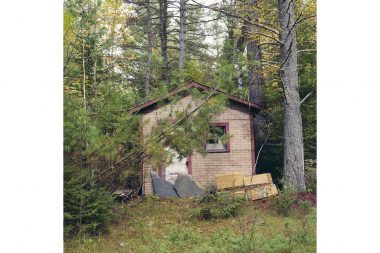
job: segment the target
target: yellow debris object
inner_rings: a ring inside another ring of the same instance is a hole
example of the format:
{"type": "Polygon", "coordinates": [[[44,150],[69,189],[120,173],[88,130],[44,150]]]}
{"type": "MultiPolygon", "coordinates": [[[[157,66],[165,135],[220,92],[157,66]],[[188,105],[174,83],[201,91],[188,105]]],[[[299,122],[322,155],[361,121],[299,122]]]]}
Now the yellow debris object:
{"type": "Polygon", "coordinates": [[[276,185],[274,184],[270,173],[267,173],[250,176],[244,176],[242,172],[230,172],[232,173],[227,173],[216,175],[215,179],[217,191],[224,190],[229,191],[231,195],[238,197],[246,197],[251,199],[256,200],[273,196],[279,194],[276,185]]]}
{"type": "Polygon", "coordinates": [[[215,179],[216,185],[217,190],[230,189],[228,188],[240,187],[244,185],[244,174],[241,172],[230,172],[232,173],[227,173],[216,175],[215,179]]]}
{"type": "Polygon", "coordinates": [[[265,198],[279,194],[275,184],[268,184],[270,185],[266,185],[258,187],[253,188],[248,191],[248,197],[249,197],[253,200],[255,200],[265,198]]]}
{"type": "Polygon", "coordinates": [[[261,174],[245,177],[244,178],[244,185],[247,186],[263,184],[273,184],[272,178],[270,173],[264,173],[266,174],[261,174]]]}

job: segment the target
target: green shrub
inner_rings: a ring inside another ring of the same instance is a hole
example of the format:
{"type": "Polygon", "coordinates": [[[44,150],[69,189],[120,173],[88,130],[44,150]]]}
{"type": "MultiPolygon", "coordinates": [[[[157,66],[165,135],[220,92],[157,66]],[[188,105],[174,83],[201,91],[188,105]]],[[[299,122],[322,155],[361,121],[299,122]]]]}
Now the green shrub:
{"type": "Polygon", "coordinates": [[[220,193],[216,194],[206,194],[200,202],[201,206],[199,210],[199,218],[207,220],[213,219],[224,218],[236,217],[241,206],[244,200],[240,199],[233,199],[229,193],[220,193]]]}
{"type": "Polygon", "coordinates": [[[150,204],[154,204],[158,202],[159,202],[160,198],[159,196],[150,194],[148,194],[144,196],[144,200],[148,203],[150,204]]]}
{"type": "Polygon", "coordinates": [[[221,219],[222,218],[236,217],[238,213],[238,211],[241,205],[241,202],[237,201],[233,201],[233,202],[226,204],[218,210],[218,215],[221,219]]]}
{"type": "Polygon", "coordinates": [[[274,208],[278,214],[284,216],[288,216],[291,210],[293,205],[295,204],[297,200],[296,193],[290,188],[285,188],[285,189],[279,192],[279,193],[272,201],[274,208]]]}
{"type": "Polygon", "coordinates": [[[217,193],[215,184],[209,184],[205,186],[204,196],[201,198],[200,203],[211,203],[216,201],[217,197],[217,193]]]}
{"type": "Polygon", "coordinates": [[[304,201],[300,200],[299,202],[298,200],[298,205],[301,209],[303,214],[306,215],[309,213],[311,208],[312,204],[310,201],[306,200],[304,201]]]}
{"type": "Polygon", "coordinates": [[[217,196],[213,194],[208,194],[206,193],[202,198],[200,201],[201,204],[210,203],[212,203],[216,201],[217,200],[217,196]]]}
{"type": "Polygon", "coordinates": [[[213,218],[213,215],[211,211],[210,207],[204,207],[200,209],[200,216],[202,219],[209,220],[213,218]]]}
{"type": "Polygon", "coordinates": [[[215,184],[216,183],[212,183],[205,186],[205,194],[208,195],[214,195],[214,197],[217,193],[217,188],[215,184]]]}
{"type": "Polygon", "coordinates": [[[64,230],[65,236],[70,236],[80,233],[97,234],[107,230],[108,225],[113,221],[114,215],[113,210],[115,206],[112,195],[104,189],[97,187],[91,183],[87,184],[83,183],[91,181],[91,174],[76,167],[70,167],[66,166],[64,174],[64,230]]]}
{"type": "Polygon", "coordinates": [[[316,161],[314,160],[305,160],[305,181],[307,192],[315,193],[317,190],[317,176],[316,161]]]}

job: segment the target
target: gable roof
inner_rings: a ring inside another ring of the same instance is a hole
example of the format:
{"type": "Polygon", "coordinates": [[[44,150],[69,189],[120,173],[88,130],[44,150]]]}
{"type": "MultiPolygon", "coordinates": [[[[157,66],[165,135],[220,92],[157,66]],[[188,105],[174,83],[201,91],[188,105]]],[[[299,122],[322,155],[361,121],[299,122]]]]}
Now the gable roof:
{"type": "Polygon", "coordinates": [[[159,101],[164,100],[185,90],[187,90],[194,87],[202,90],[209,91],[215,91],[216,94],[223,94],[227,95],[228,99],[239,104],[246,106],[249,108],[255,109],[257,111],[263,109],[263,106],[235,96],[227,94],[226,92],[218,89],[195,82],[190,82],[192,83],[187,84],[176,89],[168,93],[163,97],[160,97],[152,99],[136,106],[130,109],[129,110],[130,114],[135,112],[139,113],[148,108],[149,107],[153,106],[159,102],[159,101]]]}

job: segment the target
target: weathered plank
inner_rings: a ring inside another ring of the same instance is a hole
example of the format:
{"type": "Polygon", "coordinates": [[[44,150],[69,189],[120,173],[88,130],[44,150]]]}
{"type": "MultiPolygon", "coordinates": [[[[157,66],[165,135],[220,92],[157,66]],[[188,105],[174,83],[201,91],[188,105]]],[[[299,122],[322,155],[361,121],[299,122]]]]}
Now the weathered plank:
{"type": "Polygon", "coordinates": [[[241,198],[246,196],[246,191],[244,190],[238,189],[234,191],[231,190],[230,192],[230,196],[241,198]]]}
{"type": "Polygon", "coordinates": [[[264,186],[256,187],[251,189],[247,192],[248,196],[249,197],[253,200],[256,200],[272,196],[279,194],[277,188],[275,184],[269,184],[264,186]]]}
{"type": "Polygon", "coordinates": [[[244,186],[244,174],[241,172],[230,172],[232,173],[227,173],[216,175],[215,178],[216,186],[217,190],[221,190],[231,188],[244,186]]]}
{"type": "Polygon", "coordinates": [[[216,184],[217,190],[221,190],[235,188],[240,188],[246,186],[250,186],[266,184],[271,184],[273,183],[272,178],[270,173],[261,174],[250,176],[246,176],[245,178],[242,172],[230,172],[232,173],[228,173],[216,175],[216,184]]]}
{"type": "Polygon", "coordinates": [[[273,184],[272,178],[270,173],[266,173],[264,174],[259,174],[251,176],[245,177],[244,178],[244,185],[247,186],[263,184],[273,184]]]}

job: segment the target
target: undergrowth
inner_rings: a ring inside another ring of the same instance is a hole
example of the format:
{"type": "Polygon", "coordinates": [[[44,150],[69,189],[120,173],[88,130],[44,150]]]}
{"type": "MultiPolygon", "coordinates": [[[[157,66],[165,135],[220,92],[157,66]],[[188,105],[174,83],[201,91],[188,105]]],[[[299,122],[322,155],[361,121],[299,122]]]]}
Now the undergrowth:
{"type": "Polygon", "coordinates": [[[117,212],[118,224],[112,225],[109,235],[87,238],[86,240],[74,238],[65,241],[65,252],[81,252],[85,253],[96,252],[163,252],[227,253],[236,252],[242,253],[263,252],[283,252],[300,253],[316,251],[316,235],[315,231],[316,215],[315,208],[303,203],[308,208],[302,209],[302,204],[296,205],[298,208],[292,209],[286,217],[277,214],[274,210],[246,204],[223,195],[211,197],[207,200],[185,199],[168,199],[164,200],[153,198],[134,200],[127,204],[121,204],[117,212]],[[211,219],[200,218],[200,212],[207,206],[211,207],[211,219]],[[231,205],[239,205],[238,210],[233,216],[229,209],[231,205]]]}
{"type": "Polygon", "coordinates": [[[214,219],[220,219],[234,217],[238,215],[239,210],[245,203],[244,199],[232,198],[230,194],[226,192],[217,193],[211,193],[207,194],[201,199],[200,204],[199,213],[197,213],[197,217],[201,219],[207,220],[214,219]]]}

